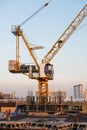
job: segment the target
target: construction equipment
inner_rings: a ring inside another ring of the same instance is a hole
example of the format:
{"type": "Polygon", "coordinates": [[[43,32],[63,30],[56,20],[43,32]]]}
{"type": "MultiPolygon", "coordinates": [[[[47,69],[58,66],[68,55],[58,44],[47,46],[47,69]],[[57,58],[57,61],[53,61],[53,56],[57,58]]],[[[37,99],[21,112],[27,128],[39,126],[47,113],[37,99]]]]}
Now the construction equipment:
{"type": "MultiPolygon", "coordinates": [[[[53,65],[49,63],[51,62],[51,61],[61,48],[64,44],[70,37],[77,28],[87,15],[87,3],[78,14],[67,28],[55,43],[53,46],[44,57],[42,60],[41,64],[39,64],[34,55],[30,46],[24,36],[21,28],[19,27],[21,26],[14,26],[16,27],[12,28],[12,32],[16,37],[16,60],[13,60],[9,61],[9,71],[13,73],[24,73],[22,74],[28,73],[29,77],[29,78],[38,80],[38,103],[48,103],[48,80],[53,80],[54,71],[53,69],[53,65]],[[19,36],[21,36],[30,54],[33,59],[35,64],[33,65],[29,65],[23,64],[21,65],[19,61],[19,36]]],[[[47,5],[46,3],[45,5],[47,5]]]]}

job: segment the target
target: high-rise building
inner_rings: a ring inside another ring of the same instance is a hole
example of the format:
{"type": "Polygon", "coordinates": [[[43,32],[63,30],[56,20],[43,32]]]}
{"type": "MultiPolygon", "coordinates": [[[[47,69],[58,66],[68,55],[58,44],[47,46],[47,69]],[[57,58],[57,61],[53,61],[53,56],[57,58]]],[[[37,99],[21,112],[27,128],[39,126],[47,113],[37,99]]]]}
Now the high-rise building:
{"type": "Polygon", "coordinates": [[[73,85],[74,93],[74,99],[84,99],[84,91],[83,84],[79,84],[74,86],[73,85]]]}

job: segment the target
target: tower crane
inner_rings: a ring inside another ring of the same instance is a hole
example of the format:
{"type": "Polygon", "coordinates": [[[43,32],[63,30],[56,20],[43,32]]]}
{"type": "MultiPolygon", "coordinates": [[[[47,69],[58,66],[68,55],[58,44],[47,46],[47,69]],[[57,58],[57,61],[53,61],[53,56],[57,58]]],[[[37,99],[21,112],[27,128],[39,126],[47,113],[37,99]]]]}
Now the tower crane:
{"type": "MultiPolygon", "coordinates": [[[[28,43],[23,34],[22,29],[18,26],[14,28],[12,28],[12,32],[16,37],[16,60],[10,60],[9,63],[9,71],[12,73],[21,73],[26,74],[26,72],[29,76],[29,78],[38,80],[38,103],[47,103],[48,101],[48,80],[53,80],[54,75],[53,66],[50,62],[59,51],[66,42],[74,32],[77,28],[87,15],[87,4],[86,4],[77,15],[67,28],[54,44],[48,52],[44,57],[41,62],[41,64],[39,64],[34,55],[31,48],[28,43]],[[35,65],[30,65],[28,66],[24,64],[23,67],[19,62],[19,36],[21,36],[29,52],[35,63],[35,65]]],[[[46,6],[48,3],[45,4],[45,5],[46,6]]],[[[25,23],[24,21],[23,24],[25,23]]]]}

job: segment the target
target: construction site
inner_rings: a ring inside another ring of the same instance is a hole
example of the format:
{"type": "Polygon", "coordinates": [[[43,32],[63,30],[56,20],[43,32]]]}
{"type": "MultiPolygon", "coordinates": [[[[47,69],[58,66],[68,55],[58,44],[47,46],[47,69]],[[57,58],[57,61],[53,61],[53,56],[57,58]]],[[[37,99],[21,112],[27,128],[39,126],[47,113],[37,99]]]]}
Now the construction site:
{"type": "Polygon", "coordinates": [[[54,65],[55,64],[51,63],[54,58],[57,54],[62,48],[62,47],[68,40],[76,30],[82,22],[83,22],[87,15],[87,4],[85,4],[76,16],[58,39],[49,50],[43,57],[39,64],[38,58],[35,57],[35,53],[34,52],[35,50],[44,49],[44,47],[42,46],[32,46],[27,40],[27,39],[24,34],[23,31],[22,27],[31,19],[35,16],[45,8],[53,1],[51,0],[47,2],[37,10],[31,15],[18,25],[12,25],[11,29],[11,33],[16,37],[16,49],[15,47],[16,55],[16,60],[14,57],[14,60],[9,59],[8,65],[8,69],[9,73],[14,74],[22,74],[30,79],[34,81],[36,80],[38,83],[38,89],[36,94],[37,96],[35,97],[28,94],[25,101],[13,101],[3,102],[3,100],[0,101],[0,112],[6,112],[6,118],[2,119],[0,119],[0,129],[4,129],[8,130],[12,129],[23,130],[71,130],[87,130],[87,102],[78,102],[68,101],[64,101],[64,97],[66,97],[66,93],[60,91],[52,100],[52,98],[49,94],[49,81],[55,80],[54,79],[55,75],[54,74],[54,65]],[[21,52],[20,47],[20,39],[22,39],[25,46],[29,53],[29,55],[32,59],[34,63],[33,64],[29,63],[21,63],[21,59],[20,52],[21,52]]]}

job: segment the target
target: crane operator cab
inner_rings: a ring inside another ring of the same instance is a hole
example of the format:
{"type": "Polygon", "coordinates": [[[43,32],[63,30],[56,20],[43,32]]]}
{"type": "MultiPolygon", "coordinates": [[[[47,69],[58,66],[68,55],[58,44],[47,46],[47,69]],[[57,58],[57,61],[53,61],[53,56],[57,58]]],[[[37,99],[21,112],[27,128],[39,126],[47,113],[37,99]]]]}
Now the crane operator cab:
{"type": "Polygon", "coordinates": [[[42,63],[40,66],[40,77],[44,78],[48,78],[49,80],[53,80],[53,73],[54,75],[53,65],[49,63],[42,63]]]}

